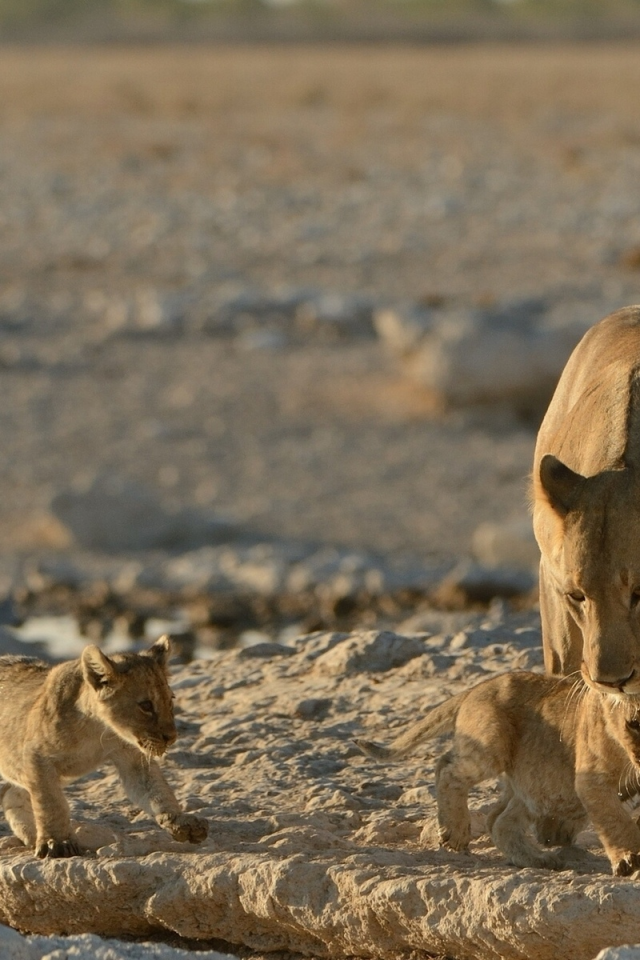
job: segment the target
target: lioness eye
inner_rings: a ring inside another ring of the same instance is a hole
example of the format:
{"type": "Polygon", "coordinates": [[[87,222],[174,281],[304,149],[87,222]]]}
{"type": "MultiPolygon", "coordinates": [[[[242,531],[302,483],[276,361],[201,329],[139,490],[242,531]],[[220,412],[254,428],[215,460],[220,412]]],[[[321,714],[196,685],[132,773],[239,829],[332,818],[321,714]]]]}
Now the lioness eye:
{"type": "Polygon", "coordinates": [[[578,590],[573,590],[575,591],[570,591],[567,595],[573,602],[578,603],[583,603],[586,598],[582,592],[578,590]]]}
{"type": "Polygon", "coordinates": [[[151,701],[147,700],[142,700],[138,705],[143,712],[152,713],[154,709],[151,701]]]}
{"type": "Polygon", "coordinates": [[[636,718],[635,719],[626,721],[627,728],[635,732],[640,732],[640,719],[636,718]]]}

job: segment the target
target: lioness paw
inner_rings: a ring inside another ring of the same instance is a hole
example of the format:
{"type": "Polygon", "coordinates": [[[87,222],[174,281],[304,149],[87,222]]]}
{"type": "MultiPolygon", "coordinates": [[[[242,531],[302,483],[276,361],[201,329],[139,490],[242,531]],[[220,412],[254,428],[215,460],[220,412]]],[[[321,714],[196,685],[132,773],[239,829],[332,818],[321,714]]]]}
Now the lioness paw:
{"type": "Polygon", "coordinates": [[[166,818],[166,822],[162,824],[170,832],[174,839],[180,842],[187,842],[196,844],[202,842],[207,838],[208,832],[208,823],[205,819],[189,814],[180,814],[166,818]]]}
{"type": "Polygon", "coordinates": [[[615,862],[612,862],[612,871],[614,876],[629,876],[639,869],[640,869],[640,853],[629,853],[624,855],[621,859],[615,862]]]}
{"type": "Polygon", "coordinates": [[[66,840],[60,841],[50,838],[41,842],[36,845],[36,856],[41,859],[48,858],[65,858],[82,855],[83,851],[79,844],[72,840],[66,840]]]}

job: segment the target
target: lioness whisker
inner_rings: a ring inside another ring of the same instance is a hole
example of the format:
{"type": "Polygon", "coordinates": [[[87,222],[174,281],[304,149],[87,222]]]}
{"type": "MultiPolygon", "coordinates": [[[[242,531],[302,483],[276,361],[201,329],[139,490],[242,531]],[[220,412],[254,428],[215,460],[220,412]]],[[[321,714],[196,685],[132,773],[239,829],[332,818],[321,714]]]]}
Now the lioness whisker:
{"type": "MultiPolygon", "coordinates": [[[[577,709],[581,699],[585,692],[586,686],[580,675],[573,683],[567,695],[565,705],[560,732],[560,739],[563,740],[565,726],[568,714],[573,700],[576,702],[572,705],[577,709]]],[[[580,674],[580,671],[576,671],[569,676],[573,676],[577,673],[580,674]]]]}

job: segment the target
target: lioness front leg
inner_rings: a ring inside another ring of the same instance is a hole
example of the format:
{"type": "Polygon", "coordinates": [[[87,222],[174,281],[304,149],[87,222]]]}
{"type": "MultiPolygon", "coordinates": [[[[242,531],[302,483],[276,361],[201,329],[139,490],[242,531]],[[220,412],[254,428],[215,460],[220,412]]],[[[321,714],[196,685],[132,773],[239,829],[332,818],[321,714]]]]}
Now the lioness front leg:
{"type": "Polygon", "coordinates": [[[615,789],[607,778],[590,771],[581,771],[576,774],[576,791],[588,814],[603,844],[615,876],[629,876],[640,868],[640,829],[622,805],[615,789]]]}
{"type": "Polygon", "coordinates": [[[179,802],[165,779],[156,761],[145,756],[134,748],[123,747],[113,758],[127,795],[130,800],[155,819],[158,824],[180,842],[202,843],[208,835],[208,824],[205,819],[182,812],[179,802]]]}
{"type": "Polygon", "coordinates": [[[18,787],[10,787],[4,798],[4,804],[10,824],[16,823],[16,835],[30,844],[34,841],[29,815],[31,809],[35,836],[35,853],[38,858],[60,858],[80,855],[83,851],[76,841],[71,838],[71,826],[68,804],[56,772],[52,764],[45,760],[33,759],[29,765],[24,790],[18,787]]]}

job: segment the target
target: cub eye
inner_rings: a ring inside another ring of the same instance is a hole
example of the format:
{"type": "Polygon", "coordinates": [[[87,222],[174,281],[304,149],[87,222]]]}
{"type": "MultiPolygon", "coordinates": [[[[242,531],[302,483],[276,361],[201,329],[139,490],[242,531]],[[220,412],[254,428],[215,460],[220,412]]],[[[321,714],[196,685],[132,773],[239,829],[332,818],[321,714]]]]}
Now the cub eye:
{"type": "Polygon", "coordinates": [[[634,590],[631,595],[630,604],[631,608],[636,608],[640,603],[640,590],[634,590]]]}
{"type": "Polygon", "coordinates": [[[636,733],[640,732],[640,719],[636,717],[635,719],[626,721],[626,725],[628,729],[636,733]]]}
{"type": "Polygon", "coordinates": [[[586,599],[585,594],[578,590],[569,591],[566,595],[572,602],[579,604],[583,603],[586,599]]]}
{"type": "Polygon", "coordinates": [[[141,710],[146,713],[154,713],[154,708],[152,702],[149,700],[144,700],[140,702],[139,701],[138,705],[141,710]]]}

